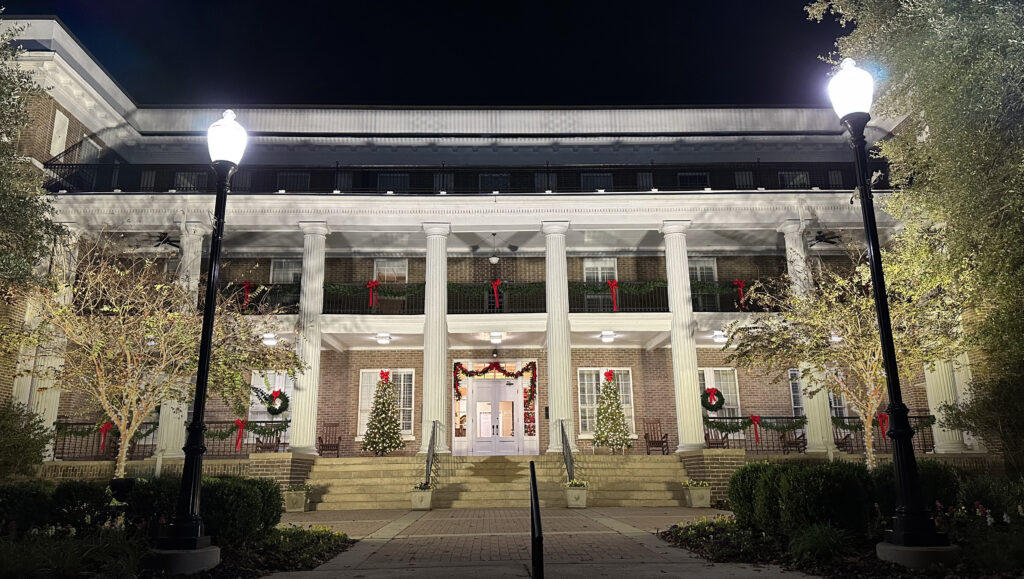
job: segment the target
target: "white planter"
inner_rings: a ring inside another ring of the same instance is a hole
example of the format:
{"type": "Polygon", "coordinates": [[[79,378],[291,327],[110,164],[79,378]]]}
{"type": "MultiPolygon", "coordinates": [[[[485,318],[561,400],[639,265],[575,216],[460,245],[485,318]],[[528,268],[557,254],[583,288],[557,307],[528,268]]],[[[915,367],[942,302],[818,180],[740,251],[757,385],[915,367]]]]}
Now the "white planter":
{"type": "Polygon", "coordinates": [[[432,489],[426,490],[417,490],[413,489],[411,496],[412,510],[431,510],[432,489]]]}
{"type": "Polygon", "coordinates": [[[285,511],[290,513],[293,512],[303,512],[307,510],[307,491],[284,491],[285,505],[285,511]]]}
{"type": "Polygon", "coordinates": [[[587,488],[574,487],[566,487],[564,489],[568,508],[586,508],[587,488]]]}
{"type": "Polygon", "coordinates": [[[687,507],[698,508],[710,508],[711,489],[708,487],[683,487],[683,493],[685,501],[687,507]]]}

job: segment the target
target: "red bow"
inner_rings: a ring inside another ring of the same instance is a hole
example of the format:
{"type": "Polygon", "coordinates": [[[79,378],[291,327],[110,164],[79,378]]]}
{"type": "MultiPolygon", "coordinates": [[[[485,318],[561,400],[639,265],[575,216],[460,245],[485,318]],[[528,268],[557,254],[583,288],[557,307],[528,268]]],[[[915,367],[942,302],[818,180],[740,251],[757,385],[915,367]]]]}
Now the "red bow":
{"type": "Polygon", "coordinates": [[[491,371],[501,372],[503,370],[500,362],[496,361],[489,362],[489,364],[484,373],[487,373],[491,371]]]}
{"type": "Polygon", "coordinates": [[[108,420],[98,428],[101,434],[101,444],[100,448],[101,452],[105,451],[105,446],[107,435],[110,430],[114,428],[114,424],[108,420]]]}
{"type": "Polygon", "coordinates": [[[502,283],[501,279],[497,279],[493,281],[492,280],[491,284],[494,297],[494,302],[496,310],[499,308],[499,295],[498,288],[502,283]]]}
{"type": "Polygon", "coordinates": [[[281,390],[275,390],[271,392],[271,394],[272,402],[276,403],[277,399],[279,398],[281,394],[281,390]]]}
{"type": "Polygon", "coordinates": [[[255,289],[256,285],[249,281],[245,281],[242,285],[243,293],[243,301],[242,308],[245,309],[249,303],[251,291],[255,289]]]}
{"type": "Polygon", "coordinates": [[[604,379],[609,382],[613,382],[614,380],[614,371],[612,370],[607,370],[604,374],[604,379]]]}
{"type": "Polygon", "coordinates": [[[878,420],[879,428],[884,438],[888,429],[889,415],[885,412],[879,412],[877,416],[878,420]]]}
{"type": "Polygon", "coordinates": [[[380,373],[380,381],[384,383],[386,383],[390,382],[390,371],[386,370],[381,370],[380,373]]]}
{"type": "Polygon", "coordinates": [[[617,300],[617,292],[618,284],[617,280],[613,279],[611,280],[607,280],[606,282],[610,289],[611,294],[613,302],[613,311],[618,311],[617,300]]]}
{"type": "Polygon", "coordinates": [[[716,388],[712,387],[705,390],[708,395],[708,403],[712,405],[716,404],[716,398],[720,392],[716,388]]]}
{"type": "Polygon", "coordinates": [[[759,427],[761,424],[761,415],[750,415],[750,418],[754,427],[755,437],[755,443],[758,444],[760,443],[759,431],[759,427]]]}
{"type": "Polygon", "coordinates": [[[236,419],[235,423],[238,428],[238,432],[236,440],[236,452],[240,452],[242,446],[242,442],[244,433],[244,429],[247,421],[244,419],[236,419]]]}
{"type": "Polygon", "coordinates": [[[367,283],[366,287],[369,289],[369,307],[373,307],[377,305],[377,298],[375,290],[380,286],[380,282],[376,280],[372,280],[367,283]]]}
{"type": "Polygon", "coordinates": [[[735,279],[733,285],[738,288],[738,297],[741,307],[743,307],[744,295],[744,289],[747,283],[743,280],[735,279]]]}

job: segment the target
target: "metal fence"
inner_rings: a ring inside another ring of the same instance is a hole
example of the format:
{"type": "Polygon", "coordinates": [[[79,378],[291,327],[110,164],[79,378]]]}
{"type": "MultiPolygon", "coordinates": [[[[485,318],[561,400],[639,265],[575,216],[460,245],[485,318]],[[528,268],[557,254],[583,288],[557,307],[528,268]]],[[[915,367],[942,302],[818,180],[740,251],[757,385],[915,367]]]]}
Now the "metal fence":
{"type": "Polygon", "coordinates": [[[546,299],[544,282],[528,283],[503,282],[495,288],[491,283],[448,283],[448,313],[457,314],[502,313],[542,313],[546,311],[546,299]]]}
{"type": "MultiPolygon", "coordinates": [[[[283,434],[262,436],[244,428],[239,446],[238,427],[234,421],[206,421],[207,431],[204,441],[207,450],[204,456],[208,458],[244,458],[253,453],[262,453],[285,452],[288,446],[283,440],[283,434]]],[[[248,426],[265,427],[280,424],[280,421],[247,421],[248,426]]]]}
{"type": "Polygon", "coordinates": [[[802,453],[806,451],[805,419],[798,417],[762,416],[760,425],[753,424],[748,417],[705,417],[705,437],[707,445],[712,448],[721,448],[742,449],[753,454],[779,454],[802,453]],[[714,428],[720,426],[721,430],[714,428]]]}
{"type": "MultiPolygon", "coordinates": [[[[832,417],[834,439],[837,449],[842,452],[857,454],[865,453],[865,444],[864,425],[861,419],[855,416],[848,417],[832,417]]],[[[912,439],[912,445],[915,451],[923,453],[934,451],[934,436],[930,427],[934,422],[934,417],[930,415],[909,416],[910,424],[915,433],[912,439]]],[[[881,428],[876,424],[871,424],[874,431],[872,438],[872,445],[876,453],[889,453],[893,451],[892,440],[886,436],[881,428]]]]}
{"type": "Polygon", "coordinates": [[[356,283],[335,283],[325,284],[324,295],[323,314],[375,314],[408,315],[424,313],[424,284],[380,284],[370,289],[365,281],[356,283]]]}
{"type": "MultiPolygon", "coordinates": [[[[90,461],[115,460],[121,443],[120,433],[113,429],[107,431],[105,439],[101,430],[102,423],[75,421],[61,416],[55,423],[54,458],[58,460],[75,461],[90,461]]],[[[128,460],[138,460],[148,458],[155,453],[157,422],[144,422],[133,437],[128,446],[128,460]]]]}

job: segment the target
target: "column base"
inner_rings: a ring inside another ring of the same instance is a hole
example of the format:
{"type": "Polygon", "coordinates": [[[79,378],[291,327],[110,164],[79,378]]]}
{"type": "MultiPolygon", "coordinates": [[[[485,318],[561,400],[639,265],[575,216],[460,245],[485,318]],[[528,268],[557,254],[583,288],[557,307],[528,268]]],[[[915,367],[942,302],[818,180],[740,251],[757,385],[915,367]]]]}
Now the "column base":
{"type": "Polygon", "coordinates": [[[313,447],[307,446],[289,446],[288,452],[294,455],[305,455],[314,457],[318,457],[320,455],[314,445],[313,447]]]}
{"type": "Polygon", "coordinates": [[[960,454],[968,451],[968,447],[962,442],[955,442],[943,443],[935,442],[934,452],[937,454],[960,454]]]}
{"type": "Polygon", "coordinates": [[[675,453],[678,454],[702,450],[706,449],[704,443],[681,443],[676,449],[675,453]]]}

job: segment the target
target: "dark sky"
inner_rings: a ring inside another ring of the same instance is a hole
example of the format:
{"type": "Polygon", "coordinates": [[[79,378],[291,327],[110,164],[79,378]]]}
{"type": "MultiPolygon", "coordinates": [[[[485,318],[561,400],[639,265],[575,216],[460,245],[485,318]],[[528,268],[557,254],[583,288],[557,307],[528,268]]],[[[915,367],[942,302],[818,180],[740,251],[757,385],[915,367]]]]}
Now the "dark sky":
{"type": "Polygon", "coordinates": [[[835,23],[817,24],[806,20],[802,0],[658,0],[516,2],[496,0],[465,2],[325,0],[230,1],[206,0],[0,0],[7,14],[56,14],[139,105],[167,104],[494,105],[828,105],[823,86],[829,66],[819,61],[842,31],[835,23]]]}

